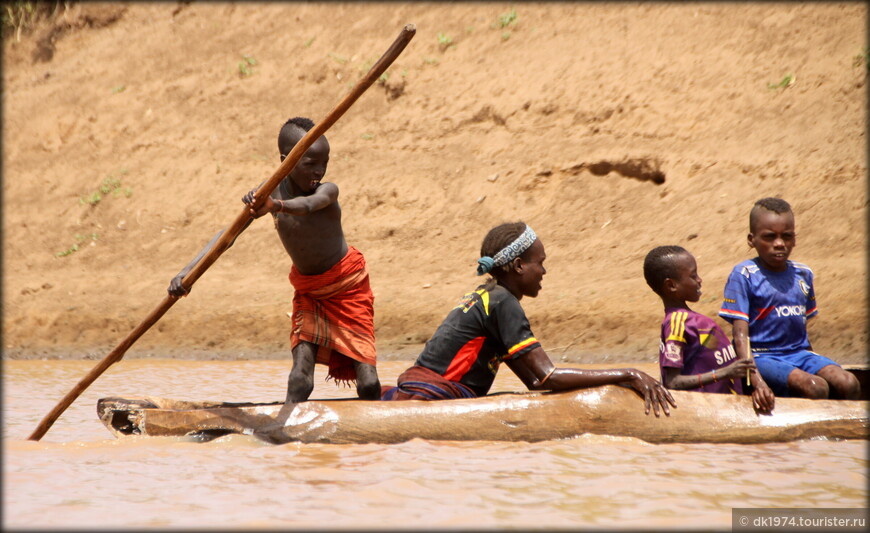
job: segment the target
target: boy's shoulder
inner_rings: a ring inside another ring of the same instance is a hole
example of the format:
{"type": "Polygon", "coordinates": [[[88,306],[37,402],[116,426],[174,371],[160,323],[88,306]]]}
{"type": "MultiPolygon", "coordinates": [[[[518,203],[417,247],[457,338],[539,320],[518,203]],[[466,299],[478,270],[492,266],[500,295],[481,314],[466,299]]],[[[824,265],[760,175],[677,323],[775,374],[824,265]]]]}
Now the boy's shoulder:
{"type": "Polygon", "coordinates": [[[748,259],[741,262],[734,266],[732,270],[732,275],[739,275],[748,279],[755,275],[760,273],[761,269],[756,260],[757,259],[748,259]]]}
{"type": "Polygon", "coordinates": [[[523,312],[518,300],[508,290],[498,284],[490,290],[486,290],[485,285],[479,285],[477,289],[466,293],[461,297],[458,303],[453,309],[460,309],[463,313],[467,313],[473,309],[478,309],[484,317],[489,317],[495,314],[508,313],[523,312]],[[501,310],[496,313],[496,309],[501,310]]]}
{"type": "MultiPolygon", "coordinates": [[[[766,277],[769,275],[778,275],[778,273],[771,272],[760,267],[757,256],[756,258],[744,260],[736,265],[732,270],[731,274],[741,276],[747,279],[751,279],[754,277],[766,277]]],[[[811,268],[806,264],[790,260],[788,262],[789,267],[795,270],[798,274],[812,277],[814,274],[811,268]]]]}
{"type": "Polygon", "coordinates": [[[691,326],[697,328],[706,328],[715,324],[715,320],[708,316],[687,308],[667,308],[661,324],[673,327],[678,327],[691,326]]]}
{"type": "Polygon", "coordinates": [[[789,264],[796,270],[800,273],[807,273],[812,276],[814,274],[811,268],[806,264],[790,260],[789,259],[789,264]]]}

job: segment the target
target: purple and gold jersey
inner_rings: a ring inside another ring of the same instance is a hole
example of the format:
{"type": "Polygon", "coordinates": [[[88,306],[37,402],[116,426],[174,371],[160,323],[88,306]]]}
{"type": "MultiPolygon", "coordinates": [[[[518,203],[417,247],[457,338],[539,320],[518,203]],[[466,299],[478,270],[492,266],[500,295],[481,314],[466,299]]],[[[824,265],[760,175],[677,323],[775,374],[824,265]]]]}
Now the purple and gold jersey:
{"type": "MultiPolygon", "coordinates": [[[[719,369],[733,363],[736,358],[736,353],[729,339],[713,319],[701,314],[685,308],[666,308],[661,330],[660,355],[660,364],[663,384],[665,376],[665,367],[678,368],[681,375],[696,375],[719,369]]],[[[741,380],[721,379],[717,382],[709,383],[695,390],[703,392],[744,394],[741,380]]]]}
{"type": "Polygon", "coordinates": [[[466,294],[457,306],[453,308],[425,345],[415,364],[433,370],[448,380],[458,382],[470,388],[479,396],[485,396],[491,387],[501,362],[516,358],[540,346],[530,328],[529,322],[517,298],[501,285],[489,292],[481,286],[476,291],[466,294]]]}
{"type": "Polygon", "coordinates": [[[749,322],[749,334],[752,353],[779,355],[810,349],[806,325],[807,319],[817,314],[813,283],[813,272],[805,265],[788,260],[786,270],[782,272],[771,271],[762,267],[758,257],[738,264],[730,274],[724,290],[724,300],[719,315],[727,321],[742,320],[749,322]]]}

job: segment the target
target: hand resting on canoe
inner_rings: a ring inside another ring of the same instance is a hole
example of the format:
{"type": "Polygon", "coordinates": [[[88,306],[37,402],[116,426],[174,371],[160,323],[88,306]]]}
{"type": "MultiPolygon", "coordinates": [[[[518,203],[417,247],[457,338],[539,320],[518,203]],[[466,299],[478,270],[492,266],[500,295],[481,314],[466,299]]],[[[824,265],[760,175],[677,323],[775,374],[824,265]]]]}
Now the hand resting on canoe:
{"type": "Polygon", "coordinates": [[[663,387],[661,383],[642,371],[632,368],[595,370],[555,367],[543,348],[537,347],[529,352],[506,363],[530,390],[547,390],[558,391],[612,384],[622,385],[635,390],[644,398],[645,413],[649,414],[652,407],[656,416],[660,416],[660,411],[669,416],[670,414],[669,406],[678,407],[668,390],[663,387]]]}
{"type": "Polygon", "coordinates": [[[450,312],[426,344],[414,365],[399,376],[396,387],[384,387],[381,400],[436,400],[478,397],[488,394],[501,363],[505,363],[530,390],[549,390],[558,391],[615,384],[631,388],[643,397],[646,415],[652,409],[658,417],[662,411],[669,416],[671,406],[676,407],[675,401],[661,383],[647,374],[633,368],[598,370],[556,368],[533,333],[520,301],[524,297],[537,297],[546,271],[543,265],[546,256],[543,244],[532,229],[523,222],[500,224],[489,231],[482,244],[478,275],[491,274],[487,282],[464,296],[450,312]]]}

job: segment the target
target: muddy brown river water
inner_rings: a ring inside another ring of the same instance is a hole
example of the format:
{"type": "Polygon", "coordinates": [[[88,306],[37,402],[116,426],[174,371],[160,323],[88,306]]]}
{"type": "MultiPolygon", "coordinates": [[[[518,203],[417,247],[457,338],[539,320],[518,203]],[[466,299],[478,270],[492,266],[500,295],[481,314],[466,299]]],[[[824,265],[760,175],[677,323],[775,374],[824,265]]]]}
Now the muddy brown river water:
{"type": "MultiPolygon", "coordinates": [[[[100,424],[95,409],[97,399],[106,396],[162,396],[187,400],[270,401],[283,399],[288,361],[186,361],[166,359],[137,359],[114,364],[65,412],[39,443],[25,440],[41,419],[95,363],[91,361],[3,361],[3,526],[10,529],[119,528],[441,529],[564,528],[670,529],[675,528],[730,529],[733,507],[866,507],[868,453],[866,441],[805,441],[763,445],[681,444],[653,445],[635,439],[592,436],[536,443],[414,441],[393,445],[264,444],[250,437],[228,436],[205,444],[174,439],[133,437],[117,440],[100,424]]],[[[313,398],[350,397],[354,392],[325,381],[319,368],[313,398]]],[[[378,364],[382,382],[391,383],[410,364],[406,361],[388,361],[378,364]]],[[[505,368],[492,390],[523,390],[521,383],[505,368]]]]}

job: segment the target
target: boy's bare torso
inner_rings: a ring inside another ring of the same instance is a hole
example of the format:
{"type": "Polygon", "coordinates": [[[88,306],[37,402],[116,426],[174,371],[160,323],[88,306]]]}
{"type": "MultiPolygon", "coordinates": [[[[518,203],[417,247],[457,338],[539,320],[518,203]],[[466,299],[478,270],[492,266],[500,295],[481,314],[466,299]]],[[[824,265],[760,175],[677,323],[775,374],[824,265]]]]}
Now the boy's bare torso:
{"type": "MultiPolygon", "coordinates": [[[[323,208],[303,216],[280,213],[273,214],[276,229],[284,247],[297,269],[304,275],[316,275],[327,271],[346,255],[348,248],[342,229],[340,204],[336,201],[323,208]]],[[[294,198],[284,186],[278,186],[271,195],[274,200],[289,200],[294,198]]],[[[322,183],[320,188],[328,184],[322,183]]]]}

